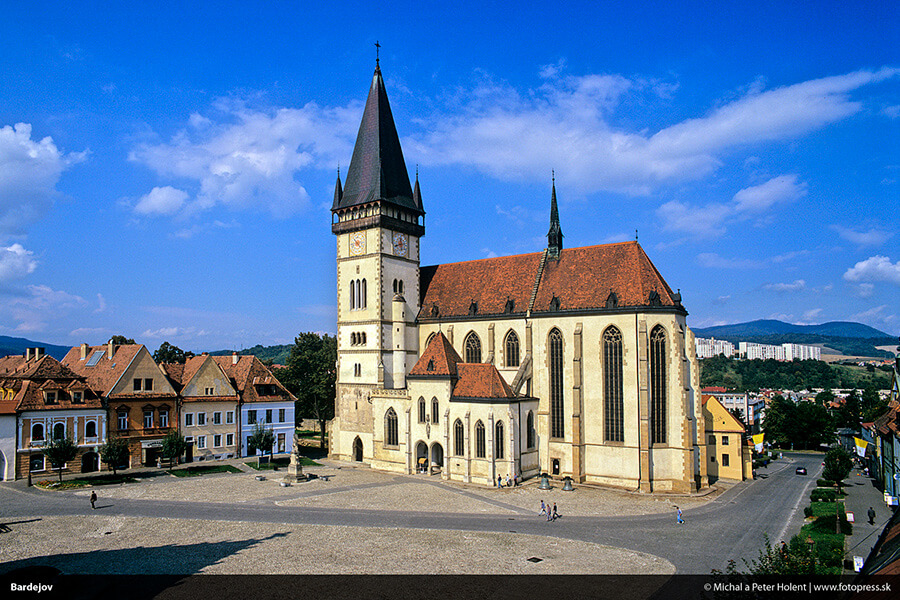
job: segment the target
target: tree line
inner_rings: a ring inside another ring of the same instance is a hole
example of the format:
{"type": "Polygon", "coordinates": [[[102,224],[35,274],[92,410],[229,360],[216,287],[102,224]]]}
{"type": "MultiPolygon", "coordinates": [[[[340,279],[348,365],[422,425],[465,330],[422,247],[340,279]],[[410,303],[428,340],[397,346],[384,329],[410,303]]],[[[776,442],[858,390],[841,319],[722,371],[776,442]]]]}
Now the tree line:
{"type": "Polygon", "coordinates": [[[754,392],[763,389],[783,389],[797,391],[807,389],[844,389],[873,387],[877,389],[888,389],[890,385],[890,370],[879,368],[871,371],[831,365],[822,361],[812,360],[777,361],[773,359],[763,360],[759,359],[745,360],[720,355],[700,360],[701,387],[720,386],[739,392],[754,392]]]}

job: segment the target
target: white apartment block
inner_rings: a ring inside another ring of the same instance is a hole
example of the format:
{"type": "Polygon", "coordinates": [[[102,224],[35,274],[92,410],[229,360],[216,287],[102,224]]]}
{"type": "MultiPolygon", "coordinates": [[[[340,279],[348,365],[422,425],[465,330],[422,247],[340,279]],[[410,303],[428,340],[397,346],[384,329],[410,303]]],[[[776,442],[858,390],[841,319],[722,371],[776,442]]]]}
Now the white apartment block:
{"type": "Polygon", "coordinates": [[[821,360],[821,348],[814,346],[786,343],[779,346],[762,344],[750,342],[739,342],[739,351],[742,356],[749,360],[756,359],[760,359],[764,360],[771,359],[782,361],[791,361],[795,359],[804,360],[810,359],[817,360],[821,360]]]}
{"type": "Polygon", "coordinates": [[[697,358],[710,358],[721,354],[729,357],[734,355],[734,344],[723,340],[717,340],[714,338],[704,339],[706,338],[695,338],[695,346],[697,358]]]}

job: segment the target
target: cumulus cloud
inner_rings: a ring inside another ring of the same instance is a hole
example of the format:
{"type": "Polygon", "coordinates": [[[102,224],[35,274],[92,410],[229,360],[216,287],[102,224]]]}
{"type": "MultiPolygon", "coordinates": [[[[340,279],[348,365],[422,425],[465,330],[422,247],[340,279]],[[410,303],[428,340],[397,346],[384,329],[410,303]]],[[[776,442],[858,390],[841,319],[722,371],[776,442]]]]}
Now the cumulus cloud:
{"type": "Polygon", "coordinates": [[[804,290],[806,287],[806,282],[803,280],[796,280],[791,283],[776,283],[763,285],[764,289],[780,292],[792,292],[804,290]]]}
{"type": "Polygon", "coordinates": [[[858,231],[839,225],[832,225],[831,228],[838,233],[841,238],[859,246],[880,246],[890,239],[894,233],[878,229],[873,228],[866,231],[858,231]]]}
{"type": "Polygon", "coordinates": [[[155,188],[135,206],[135,213],[147,215],[195,214],[219,205],[235,210],[251,209],[268,211],[275,217],[282,218],[306,210],[309,204],[309,195],[296,175],[306,169],[315,168],[333,169],[350,151],[359,121],[360,108],[357,103],[337,108],[322,108],[312,102],[299,109],[277,108],[251,108],[245,101],[221,100],[216,103],[214,118],[195,113],[189,116],[187,126],[165,143],[142,143],[130,150],[129,159],[147,166],[162,177],[190,181],[195,188],[190,193],[168,186],[155,188]]]}
{"type": "Polygon", "coordinates": [[[20,279],[33,272],[37,268],[37,263],[33,258],[33,253],[27,250],[19,244],[14,244],[8,247],[0,248],[0,282],[11,281],[9,280],[20,279]]]}
{"type": "Polygon", "coordinates": [[[147,194],[141,197],[135,206],[134,211],[139,214],[146,215],[171,215],[177,213],[183,206],[190,196],[182,190],[177,189],[170,186],[156,187],[147,194]]]}
{"type": "Polygon", "coordinates": [[[823,309],[819,308],[814,308],[816,309],[811,309],[803,313],[802,317],[804,321],[813,321],[819,318],[823,311],[823,309]]]}
{"type": "Polygon", "coordinates": [[[755,269],[765,267],[764,261],[749,259],[731,259],[722,257],[715,253],[702,253],[698,255],[697,259],[701,266],[711,268],[738,269],[755,269]]]}
{"type": "Polygon", "coordinates": [[[694,237],[703,238],[717,237],[724,234],[730,222],[737,222],[761,216],[776,204],[794,201],[806,194],[806,184],[798,181],[797,174],[788,174],[775,177],[762,184],[745,188],[737,192],[729,203],[711,203],[704,206],[695,206],[678,201],[671,201],[662,205],[657,211],[657,215],[663,223],[664,229],[684,233],[694,237]]]}
{"type": "MultiPolygon", "coordinates": [[[[679,122],[656,132],[632,131],[614,125],[613,113],[626,101],[647,93],[661,95],[660,86],[616,75],[560,76],[560,65],[542,67],[543,86],[523,92],[487,79],[468,93],[453,110],[438,111],[424,123],[428,130],[405,144],[421,164],[465,164],[502,179],[528,179],[546,171],[548,165],[565,165],[565,175],[575,188],[585,193],[604,190],[646,195],[662,182],[694,180],[707,176],[721,165],[720,153],[751,144],[792,139],[855,114],[862,109],[862,102],[852,100],[849,95],[861,87],[898,76],[900,70],[886,68],[876,71],[862,71],[800,83],[771,90],[763,90],[760,83],[748,87],[741,96],[710,111],[707,115],[679,122]]],[[[775,181],[770,189],[757,190],[762,195],[737,199],[747,211],[779,197],[775,181]]]]}
{"type": "Polygon", "coordinates": [[[82,298],[64,291],[55,290],[45,285],[30,285],[26,287],[24,295],[12,299],[6,303],[5,309],[9,311],[9,315],[17,324],[15,330],[22,333],[31,333],[44,331],[49,320],[59,318],[76,310],[80,310],[87,306],[87,302],[82,298]]]}
{"type": "Polygon", "coordinates": [[[890,258],[884,256],[876,255],[858,263],[846,271],[843,276],[845,280],[853,282],[874,282],[883,281],[895,284],[900,286],[900,261],[892,264],[890,258]]]}
{"type": "Polygon", "coordinates": [[[0,235],[21,235],[26,227],[40,218],[50,209],[54,198],[58,195],[55,187],[61,175],[68,167],[85,159],[87,152],[66,154],[58,149],[51,137],[45,137],[39,141],[31,140],[32,128],[30,124],[20,123],[0,128],[0,235]]]}

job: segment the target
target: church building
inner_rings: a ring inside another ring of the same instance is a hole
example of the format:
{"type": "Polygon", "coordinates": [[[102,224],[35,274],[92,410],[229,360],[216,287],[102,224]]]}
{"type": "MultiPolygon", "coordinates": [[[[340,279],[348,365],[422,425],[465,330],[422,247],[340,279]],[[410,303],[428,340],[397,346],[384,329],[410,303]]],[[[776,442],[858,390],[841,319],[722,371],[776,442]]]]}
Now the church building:
{"type": "Polygon", "coordinates": [[[516,475],[526,479],[541,474],[647,492],[689,492],[708,486],[698,364],[680,293],[673,292],[637,241],[565,249],[554,182],[551,189],[547,248],[528,254],[420,267],[420,244],[426,230],[418,174],[412,187],[377,61],[350,165],[343,186],[338,176],[332,209],[332,231],[337,236],[338,356],[335,417],[330,428],[331,456],[394,472],[439,474],[444,479],[487,484],[516,475]]]}

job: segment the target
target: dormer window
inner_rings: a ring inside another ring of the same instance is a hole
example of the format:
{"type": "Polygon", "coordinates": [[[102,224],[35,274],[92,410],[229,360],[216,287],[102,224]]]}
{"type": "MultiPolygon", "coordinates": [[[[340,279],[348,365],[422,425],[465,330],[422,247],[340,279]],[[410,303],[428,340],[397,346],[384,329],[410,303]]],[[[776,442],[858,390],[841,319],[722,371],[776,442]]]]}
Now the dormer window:
{"type": "Polygon", "coordinates": [[[508,298],[505,304],[504,311],[507,314],[511,314],[514,310],[514,304],[515,306],[514,300],[508,298]]]}
{"type": "Polygon", "coordinates": [[[435,366],[434,361],[433,359],[430,359],[428,363],[427,362],[426,371],[430,372],[435,370],[435,366]]]}
{"type": "Polygon", "coordinates": [[[550,302],[550,306],[549,307],[551,312],[555,312],[559,310],[560,308],[560,301],[558,297],[554,294],[550,302]]]}
{"type": "Polygon", "coordinates": [[[54,390],[54,391],[44,391],[45,401],[46,404],[58,404],[58,392],[54,390]]]}
{"type": "Polygon", "coordinates": [[[83,403],[84,394],[83,391],[73,391],[72,394],[72,403],[78,404],[83,403]]]}
{"type": "Polygon", "coordinates": [[[606,300],[606,308],[614,308],[618,307],[618,298],[615,292],[611,290],[606,300]]]}
{"type": "Polygon", "coordinates": [[[477,302],[473,300],[470,305],[468,314],[471,316],[477,315],[478,311],[478,306],[477,302]]]}

